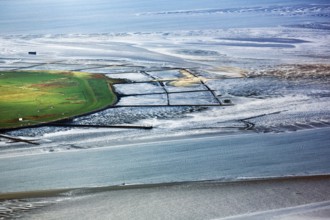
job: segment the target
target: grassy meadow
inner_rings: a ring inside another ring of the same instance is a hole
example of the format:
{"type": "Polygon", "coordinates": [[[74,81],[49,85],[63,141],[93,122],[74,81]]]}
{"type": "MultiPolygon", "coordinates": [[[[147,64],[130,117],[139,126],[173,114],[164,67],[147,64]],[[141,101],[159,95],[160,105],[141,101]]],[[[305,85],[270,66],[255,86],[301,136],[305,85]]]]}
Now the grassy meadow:
{"type": "Polygon", "coordinates": [[[4,71],[0,73],[0,129],[5,129],[23,127],[64,119],[98,110],[106,107],[115,103],[117,99],[114,93],[111,89],[111,80],[101,74],[91,74],[80,72],[42,71],[4,71]]]}

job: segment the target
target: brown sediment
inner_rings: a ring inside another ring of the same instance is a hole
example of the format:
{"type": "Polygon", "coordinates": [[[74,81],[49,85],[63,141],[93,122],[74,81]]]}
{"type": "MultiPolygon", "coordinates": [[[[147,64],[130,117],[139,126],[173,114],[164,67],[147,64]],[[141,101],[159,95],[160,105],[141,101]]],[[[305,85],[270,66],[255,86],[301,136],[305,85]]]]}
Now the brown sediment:
{"type": "Polygon", "coordinates": [[[330,64],[297,64],[293,65],[283,65],[282,67],[286,68],[288,71],[293,70],[293,71],[297,71],[304,74],[315,74],[330,75],[330,64]]]}
{"type": "MultiPolygon", "coordinates": [[[[188,186],[186,185],[195,186],[239,186],[259,184],[263,184],[278,183],[282,184],[294,182],[310,183],[315,182],[322,182],[326,183],[325,186],[330,188],[330,175],[325,174],[323,175],[297,176],[273,177],[255,178],[251,178],[232,180],[223,180],[219,179],[211,180],[184,181],[178,182],[152,183],[140,184],[126,184],[98,187],[67,188],[65,189],[55,189],[34,191],[20,192],[16,192],[0,193],[0,200],[32,198],[48,197],[64,195],[69,192],[76,191],[75,195],[87,194],[111,191],[124,190],[128,190],[141,189],[169,187],[182,186],[188,186]]],[[[330,190],[328,194],[330,200],[330,190]]]]}
{"type": "Polygon", "coordinates": [[[69,189],[57,189],[55,190],[34,191],[24,192],[6,193],[0,194],[0,201],[14,199],[19,199],[36,198],[51,197],[58,196],[62,193],[68,192],[71,190],[69,189]]]}
{"type": "Polygon", "coordinates": [[[248,73],[248,71],[244,69],[238,67],[226,66],[220,66],[212,68],[205,70],[213,73],[220,74],[221,76],[230,77],[246,77],[248,73]]]}
{"type": "Polygon", "coordinates": [[[281,65],[265,69],[263,69],[251,72],[247,75],[252,76],[272,76],[284,78],[288,79],[301,78],[318,78],[329,77],[330,75],[330,64],[287,64],[285,65],[281,65]]]}
{"type": "Polygon", "coordinates": [[[177,87],[186,87],[193,86],[197,84],[200,84],[202,80],[204,81],[208,80],[206,78],[202,77],[198,77],[192,74],[187,70],[186,69],[182,69],[179,71],[183,76],[183,77],[178,79],[172,80],[174,81],[169,82],[169,86],[170,85],[177,87]]]}

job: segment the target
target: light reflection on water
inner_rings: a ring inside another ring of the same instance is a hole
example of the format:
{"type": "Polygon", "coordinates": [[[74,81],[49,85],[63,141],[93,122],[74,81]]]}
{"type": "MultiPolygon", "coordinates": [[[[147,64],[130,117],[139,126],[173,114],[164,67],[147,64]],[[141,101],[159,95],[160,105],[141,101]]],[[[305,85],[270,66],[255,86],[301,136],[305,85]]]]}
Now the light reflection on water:
{"type": "MultiPolygon", "coordinates": [[[[149,0],[140,0],[136,1],[124,0],[115,0],[110,2],[105,0],[89,1],[90,0],[76,1],[54,1],[50,0],[46,1],[36,0],[24,1],[26,0],[16,0],[14,1],[0,1],[0,34],[43,34],[50,33],[54,34],[67,33],[98,33],[121,32],[150,31],[148,32],[161,31],[188,30],[222,28],[253,27],[265,27],[282,25],[297,24],[313,21],[314,22],[326,22],[329,15],[329,9],[322,5],[315,9],[310,5],[310,1],[304,0],[292,2],[280,0],[273,0],[269,1],[255,0],[247,2],[243,0],[233,1],[226,0],[222,1],[209,0],[203,1],[192,1],[188,0],[178,1],[158,0],[157,2],[149,0]],[[303,15],[300,11],[304,11],[303,15]]],[[[314,4],[328,4],[328,1],[320,0],[312,2],[314,4]]]]}
{"type": "MultiPolygon", "coordinates": [[[[307,51],[311,57],[319,53],[325,55],[318,45],[300,42],[299,37],[306,38],[323,37],[317,34],[302,36],[297,32],[286,44],[279,44],[289,32],[270,30],[266,37],[263,29],[248,33],[244,43],[238,44],[234,37],[231,44],[206,44],[200,41],[203,36],[206,42],[212,34],[198,36],[193,40],[199,43],[177,42],[174,34],[170,40],[171,35],[158,35],[158,42],[153,35],[144,42],[146,35],[133,34],[132,42],[119,43],[114,41],[123,41],[120,37],[107,41],[110,35],[92,37],[91,35],[71,37],[66,36],[68,41],[65,47],[65,37],[56,37],[52,34],[71,33],[102,33],[115,32],[193,30],[244,27],[269,27],[281,25],[302,24],[306,22],[327,22],[328,9],[324,6],[323,16],[317,16],[310,8],[309,1],[300,1],[290,2],[277,0],[267,1],[255,0],[246,5],[245,1],[219,1],[215,0],[197,1],[185,0],[177,2],[165,0],[159,1],[143,1],[117,0],[113,1],[99,0],[92,2],[86,1],[49,1],[34,0],[28,1],[19,0],[15,1],[0,1],[0,35],[15,34],[51,34],[38,39],[31,35],[29,39],[20,38],[2,39],[8,50],[0,50],[2,58],[10,57],[26,58],[26,51],[31,50],[31,45],[46,58],[80,57],[113,58],[129,58],[133,60],[142,59],[156,61],[153,65],[161,66],[163,61],[188,65],[187,60],[179,60],[178,54],[218,56],[214,63],[236,66],[244,61],[254,63],[259,59],[277,60],[299,56],[307,51]],[[280,14],[272,9],[273,5],[291,6],[286,14],[280,14]],[[158,46],[161,52],[165,47],[165,52],[171,52],[170,56],[151,50],[158,46]],[[294,14],[301,8],[308,9],[306,14],[294,14]],[[250,12],[240,12],[241,7],[252,7],[250,12]],[[229,13],[219,13],[220,9],[232,8],[229,13]],[[261,37],[259,41],[251,41],[251,35],[261,37]],[[262,13],[258,5],[270,11],[262,13]],[[310,48],[299,50],[299,44],[310,48]],[[273,44],[264,44],[266,39],[273,44]],[[255,46],[248,50],[246,45],[255,46]]],[[[220,94],[226,95],[234,101],[236,105],[230,108],[204,109],[187,108],[157,109],[131,109],[121,110],[122,118],[114,118],[119,114],[117,110],[108,110],[93,116],[83,118],[83,122],[95,123],[100,121],[111,123],[128,123],[132,122],[151,123],[157,127],[150,133],[113,131],[85,134],[89,131],[78,134],[68,132],[63,135],[48,136],[51,140],[43,145],[45,151],[68,150],[107,146],[119,137],[124,139],[151,135],[158,136],[168,132],[183,133],[190,129],[197,133],[203,129],[218,128],[229,122],[232,127],[237,125],[242,118],[254,117],[252,121],[261,132],[271,131],[275,132],[299,129],[304,126],[320,127],[329,125],[329,86],[322,81],[324,75],[320,74],[318,82],[303,86],[309,79],[309,69],[304,72],[306,66],[288,67],[283,66],[271,72],[259,71],[255,75],[278,76],[280,79],[260,78],[217,80],[207,82],[220,94]],[[300,79],[306,73],[308,79],[299,81],[282,81],[285,76],[293,68],[293,73],[300,73],[300,79]],[[282,114],[272,114],[280,110],[282,114]]],[[[167,169],[173,161],[172,155],[179,149],[170,149],[166,152],[156,149],[169,160],[158,164],[159,159],[151,148],[140,159],[141,166],[139,172],[130,167],[136,159],[135,154],[130,158],[119,152],[119,156],[128,161],[124,166],[121,160],[113,158],[128,177],[124,176],[118,172],[114,175],[117,184],[130,177],[132,181],[143,179],[150,181],[169,181],[181,178],[183,174],[189,179],[224,177],[226,173],[219,173],[221,165],[215,152],[221,154],[230,152],[232,140],[228,140],[228,149],[224,152],[211,146],[209,151],[204,151],[205,159],[201,158],[204,167],[197,163],[200,153],[197,145],[195,155],[177,155],[177,161],[188,158],[188,164],[172,165],[172,169],[167,169]],[[149,170],[149,158],[154,156],[154,163],[158,169],[149,170]],[[210,171],[213,156],[213,163],[218,163],[216,168],[210,171]],[[160,174],[168,173],[173,176],[163,178],[160,174]],[[181,172],[174,172],[181,168],[186,169],[181,172]],[[147,177],[142,167],[149,172],[147,177]]],[[[277,175],[294,174],[305,171],[298,162],[316,153],[326,162],[320,163],[314,158],[305,164],[311,172],[329,172],[329,167],[321,167],[327,162],[325,156],[329,155],[327,148],[323,148],[324,153],[313,148],[316,142],[311,135],[302,158],[297,158],[295,152],[287,154],[284,148],[282,154],[291,157],[278,157],[290,164],[295,163],[292,170],[286,173],[281,173],[286,165],[278,167],[268,161],[262,147],[257,149],[261,152],[258,159],[262,160],[259,164],[250,158],[252,165],[248,167],[244,165],[246,155],[254,151],[243,150],[232,153],[241,157],[240,164],[236,169],[226,163],[229,167],[228,174],[241,171],[241,167],[257,171],[250,175],[271,175],[277,175]],[[264,169],[268,162],[270,170],[264,169]]],[[[64,179],[73,180],[79,186],[82,175],[72,176],[75,170],[81,171],[81,158],[77,157],[75,169],[70,169],[73,159],[66,155],[68,169],[57,169],[67,173],[64,179]]],[[[110,178],[103,173],[109,172],[98,163],[108,163],[110,155],[100,160],[90,158],[90,154],[82,151],[81,155],[86,156],[85,166],[89,161],[91,166],[98,170],[99,178],[110,178]]],[[[18,174],[7,172],[7,187],[20,175],[25,164],[17,161],[18,174]]],[[[63,178],[60,174],[49,177],[49,170],[43,170],[44,187],[51,187],[48,182],[52,177],[61,182],[63,178]]],[[[35,169],[44,169],[43,165],[32,169],[27,181],[31,183],[30,187],[35,186],[35,169]]],[[[27,131],[38,136],[55,131],[48,128],[27,131]]],[[[110,184],[108,179],[97,182],[89,182],[88,175],[95,174],[91,171],[85,175],[89,184],[110,184]]],[[[54,159],[58,166],[64,166],[62,159],[57,158],[50,153],[48,157],[54,159]]],[[[324,132],[319,142],[325,146],[328,140],[324,132]]],[[[312,70],[319,68],[322,73],[329,70],[329,66],[316,67],[312,70]]],[[[275,148],[268,152],[270,158],[277,153],[275,148]]],[[[8,165],[12,169],[11,165],[1,161],[3,170],[8,165]]],[[[325,4],[329,2],[318,0],[314,4],[325,4]]],[[[56,67],[68,68],[64,62],[56,67]]],[[[292,144],[297,153],[300,146],[292,144]]],[[[194,66],[202,65],[194,59],[194,66]]],[[[324,42],[316,40],[317,44],[327,42],[324,36],[324,42]]],[[[47,158],[42,158],[41,162],[48,163],[47,158]]],[[[289,140],[292,135],[282,134],[289,140]]],[[[28,135],[24,131],[15,134],[28,135]]],[[[31,160],[31,165],[39,160],[31,160]]],[[[249,149],[255,149],[252,143],[249,149]]],[[[265,137],[260,135],[260,142],[265,137]]],[[[23,179],[19,184],[26,184],[23,179]]],[[[190,152],[183,148],[182,152],[190,152]]],[[[239,147],[245,146],[243,142],[239,147]]]]}

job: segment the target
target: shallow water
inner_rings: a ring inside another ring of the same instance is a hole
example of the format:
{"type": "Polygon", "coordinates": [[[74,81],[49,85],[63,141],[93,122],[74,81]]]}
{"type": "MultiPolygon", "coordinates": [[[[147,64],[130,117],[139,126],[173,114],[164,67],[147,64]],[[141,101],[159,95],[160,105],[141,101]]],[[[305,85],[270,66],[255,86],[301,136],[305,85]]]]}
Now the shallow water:
{"type": "Polygon", "coordinates": [[[185,68],[193,72],[197,81],[190,87],[175,87],[170,83],[164,83],[168,92],[180,92],[198,90],[190,93],[174,93],[167,96],[173,104],[213,104],[227,99],[233,105],[214,107],[161,107],[115,108],[75,119],[74,124],[134,124],[155,126],[152,131],[108,129],[77,129],[45,127],[15,131],[11,135],[33,136],[42,146],[33,147],[20,143],[0,142],[1,170],[0,191],[9,191],[118,184],[125,182],[156,182],[204,179],[316,174],[329,173],[328,128],[316,130],[330,125],[329,50],[329,2],[320,0],[311,2],[306,0],[288,2],[280,0],[262,1],[221,1],[215,0],[197,1],[185,0],[177,2],[171,1],[122,0],[108,1],[104,0],[90,1],[17,0],[13,1],[0,1],[0,70],[13,70],[18,69],[33,70],[54,69],[87,71],[140,82],[140,84],[117,85],[117,90],[127,96],[120,100],[120,104],[164,104],[168,102],[166,94],[150,94],[164,90],[154,83],[141,84],[152,76],[158,78],[180,78],[177,69],[185,68]],[[249,136],[214,137],[214,139],[177,141],[165,146],[161,143],[134,145],[134,147],[110,148],[131,141],[138,142],[150,141],[156,137],[167,139],[213,133],[242,133],[260,132],[249,136]],[[37,51],[37,56],[28,55],[29,51],[37,51]],[[207,85],[214,93],[204,91],[207,85]],[[311,129],[294,133],[288,131],[311,129]]]}
{"type": "Polygon", "coordinates": [[[1,173],[0,192],[10,192],[98,186],[104,186],[121,184],[152,183],[216,179],[223,180],[233,180],[245,178],[254,178],[297,175],[305,175],[329,173],[330,167],[328,161],[330,150],[328,146],[328,139],[329,128],[279,134],[262,134],[215,136],[136,144],[124,145],[115,145],[108,143],[105,148],[78,151],[4,158],[0,160],[1,173]]]}
{"type": "Polygon", "coordinates": [[[234,2],[226,0],[217,1],[213,0],[199,1],[181,0],[183,1],[165,0],[156,0],[158,1],[144,0],[131,1],[129,0],[117,0],[113,1],[99,0],[91,2],[88,0],[79,1],[75,0],[71,1],[59,0],[61,1],[47,0],[16,0],[14,1],[4,0],[0,2],[0,34],[53,34],[76,33],[98,33],[121,32],[144,32],[184,30],[194,30],[228,28],[257,27],[269,27],[281,25],[290,25],[310,22],[311,18],[314,22],[328,22],[329,10],[328,0],[318,0],[310,1],[304,0],[294,1],[272,0],[267,2],[260,0],[247,1],[239,0],[234,2]]]}

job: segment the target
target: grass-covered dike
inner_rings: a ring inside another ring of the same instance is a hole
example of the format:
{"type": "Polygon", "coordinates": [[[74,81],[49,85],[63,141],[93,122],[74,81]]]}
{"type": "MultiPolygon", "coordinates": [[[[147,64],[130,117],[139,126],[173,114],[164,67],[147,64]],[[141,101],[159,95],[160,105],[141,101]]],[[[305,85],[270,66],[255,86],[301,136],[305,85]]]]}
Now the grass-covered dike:
{"type": "Polygon", "coordinates": [[[81,72],[55,71],[4,71],[0,73],[0,130],[12,129],[16,128],[34,126],[39,124],[61,120],[85,114],[102,109],[115,103],[117,99],[112,89],[111,85],[114,81],[101,74],[92,74],[81,72]]]}

